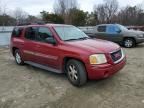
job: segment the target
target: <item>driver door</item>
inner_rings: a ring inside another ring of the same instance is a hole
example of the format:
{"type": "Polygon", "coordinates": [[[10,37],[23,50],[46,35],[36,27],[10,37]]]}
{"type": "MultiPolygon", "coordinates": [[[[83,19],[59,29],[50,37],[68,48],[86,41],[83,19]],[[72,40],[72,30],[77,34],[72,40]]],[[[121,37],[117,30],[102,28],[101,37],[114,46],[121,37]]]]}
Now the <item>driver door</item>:
{"type": "Polygon", "coordinates": [[[39,27],[38,32],[36,38],[36,49],[35,47],[36,51],[35,49],[36,55],[36,62],[39,64],[55,69],[58,69],[59,71],[60,67],[59,60],[61,52],[60,54],[59,51],[58,45],[54,45],[50,43],[49,43],[46,41],[50,38],[54,38],[52,34],[52,33],[48,27],[39,27]]]}

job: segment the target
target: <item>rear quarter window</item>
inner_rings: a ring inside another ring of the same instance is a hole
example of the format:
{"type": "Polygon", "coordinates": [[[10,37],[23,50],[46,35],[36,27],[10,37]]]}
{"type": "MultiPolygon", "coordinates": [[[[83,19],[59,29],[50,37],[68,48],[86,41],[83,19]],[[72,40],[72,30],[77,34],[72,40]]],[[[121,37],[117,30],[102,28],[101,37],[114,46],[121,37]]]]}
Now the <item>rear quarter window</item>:
{"type": "Polygon", "coordinates": [[[12,37],[20,37],[22,33],[23,29],[24,28],[14,28],[12,33],[12,37]]]}
{"type": "Polygon", "coordinates": [[[106,26],[98,26],[97,31],[100,32],[106,32],[106,26]]]}

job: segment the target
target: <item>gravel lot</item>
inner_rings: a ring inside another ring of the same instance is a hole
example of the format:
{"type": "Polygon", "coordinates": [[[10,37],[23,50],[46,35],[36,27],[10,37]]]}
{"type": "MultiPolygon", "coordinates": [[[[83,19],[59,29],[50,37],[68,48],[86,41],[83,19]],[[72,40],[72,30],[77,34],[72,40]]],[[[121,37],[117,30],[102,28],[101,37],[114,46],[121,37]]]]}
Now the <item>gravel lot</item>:
{"type": "Polygon", "coordinates": [[[90,81],[84,86],[80,88],[76,88],[69,83],[65,75],[56,74],[43,70],[27,65],[23,66],[19,66],[15,63],[13,58],[10,53],[8,48],[0,48],[0,108],[144,108],[144,43],[135,48],[129,49],[125,49],[127,56],[127,64],[124,69],[112,77],[104,80],[96,81],[90,81]]]}

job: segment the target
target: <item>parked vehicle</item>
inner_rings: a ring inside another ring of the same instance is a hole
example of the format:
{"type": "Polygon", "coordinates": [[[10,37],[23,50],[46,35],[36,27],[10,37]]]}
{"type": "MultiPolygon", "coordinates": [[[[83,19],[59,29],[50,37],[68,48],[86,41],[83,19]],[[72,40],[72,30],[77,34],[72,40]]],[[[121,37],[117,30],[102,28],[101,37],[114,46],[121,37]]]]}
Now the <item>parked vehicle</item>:
{"type": "Polygon", "coordinates": [[[114,43],[107,41],[97,39],[93,39],[89,38],[86,34],[74,26],[68,25],[46,24],[48,25],[35,25],[19,26],[14,28],[11,38],[11,51],[13,55],[15,58],[16,63],[19,65],[23,65],[24,63],[57,73],[66,73],[68,77],[69,80],[73,85],[78,86],[84,85],[87,81],[89,79],[99,79],[106,78],[111,76],[123,68],[126,62],[126,58],[124,53],[123,52],[122,48],[118,45],[114,43]]]}
{"type": "Polygon", "coordinates": [[[144,42],[144,32],[140,31],[133,30],[129,30],[125,27],[119,24],[100,24],[102,25],[98,25],[93,28],[93,30],[86,31],[85,33],[89,35],[90,37],[102,39],[112,41],[120,44],[121,45],[122,45],[127,48],[135,47],[136,45],[144,42]]]}

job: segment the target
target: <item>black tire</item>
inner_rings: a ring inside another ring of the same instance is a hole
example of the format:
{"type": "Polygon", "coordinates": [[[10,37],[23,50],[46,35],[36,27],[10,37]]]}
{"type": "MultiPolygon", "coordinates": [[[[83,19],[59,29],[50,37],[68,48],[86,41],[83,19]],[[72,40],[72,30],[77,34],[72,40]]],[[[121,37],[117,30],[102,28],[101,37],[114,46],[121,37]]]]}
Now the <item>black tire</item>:
{"type": "Polygon", "coordinates": [[[136,43],[134,39],[132,38],[125,38],[123,42],[123,46],[127,48],[131,48],[136,46],[136,43]]]}
{"type": "Polygon", "coordinates": [[[84,85],[87,81],[87,76],[85,66],[84,66],[82,62],[81,64],[81,62],[77,60],[72,59],[68,61],[66,65],[66,70],[67,76],[70,82],[75,86],[80,86],[84,85]],[[76,71],[78,72],[73,72],[71,71],[72,67],[75,71],[76,71]],[[74,76],[76,77],[73,77],[74,76]]]}
{"type": "Polygon", "coordinates": [[[16,49],[14,53],[16,63],[19,65],[24,65],[24,61],[22,59],[19,49],[16,49]]]}

